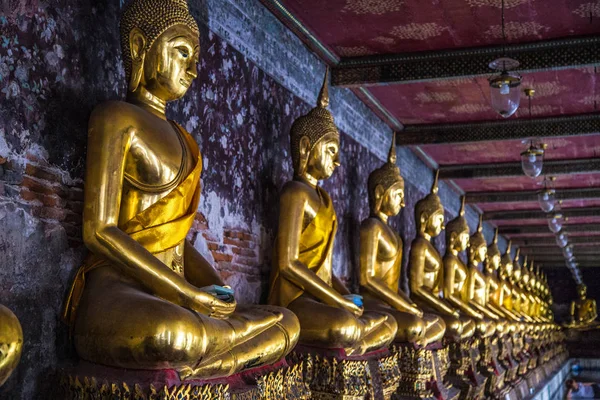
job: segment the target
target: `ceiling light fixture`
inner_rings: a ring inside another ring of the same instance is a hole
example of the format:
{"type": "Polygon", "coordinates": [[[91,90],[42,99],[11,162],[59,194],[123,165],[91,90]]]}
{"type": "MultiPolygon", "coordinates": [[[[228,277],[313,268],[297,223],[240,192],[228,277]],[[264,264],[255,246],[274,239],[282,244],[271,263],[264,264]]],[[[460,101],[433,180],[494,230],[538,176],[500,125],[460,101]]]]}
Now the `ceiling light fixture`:
{"type": "Polygon", "coordinates": [[[545,212],[551,212],[554,208],[556,204],[555,190],[547,187],[547,182],[555,180],[554,176],[549,178],[545,178],[543,182],[544,186],[544,189],[538,192],[538,201],[541,209],[545,212]]]}
{"type": "Polygon", "coordinates": [[[522,169],[525,175],[531,178],[537,177],[541,174],[543,167],[543,161],[544,151],[545,145],[542,144],[539,148],[534,145],[533,141],[532,141],[529,148],[521,153],[521,163],[522,169]]]}
{"type": "MultiPolygon", "coordinates": [[[[519,87],[521,83],[521,77],[518,73],[509,71],[518,67],[520,63],[516,60],[504,56],[491,62],[488,66],[492,69],[500,72],[500,74],[494,77],[489,79],[491,103],[492,108],[503,117],[507,118],[514,114],[519,107],[520,99],[520,92],[519,87]]],[[[505,45],[506,43],[504,5],[504,0],[502,0],[502,36],[505,45]]],[[[505,52],[503,47],[503,54],[505,52]]]]}
{"type": "Polygon", "coordinates": [[[562,228],[562,219],[563,221],[562,214],[555,213],[557,214],[555,214],[548,218],[548,225],[551,232],[556,233],[560,232],[562,228]]]}
{"type": "Polygon", "coordinates": [[[563,248],[569,245],[568,240],[568,239],[565,233],[560,233],[556,235],[556,242],[559,247],[563,248]]]}

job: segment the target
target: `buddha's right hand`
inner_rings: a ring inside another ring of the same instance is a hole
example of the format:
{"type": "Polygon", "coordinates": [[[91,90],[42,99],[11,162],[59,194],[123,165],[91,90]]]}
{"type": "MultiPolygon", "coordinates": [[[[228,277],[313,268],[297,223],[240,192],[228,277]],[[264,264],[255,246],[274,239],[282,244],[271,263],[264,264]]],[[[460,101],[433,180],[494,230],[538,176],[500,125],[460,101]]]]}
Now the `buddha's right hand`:
{"type": "Polygon", "coordinates": [[[358,306],[354,304],[354,302],[350,300],[344,299],[343,303],[341,305],[343,308],[351,312],[355,317],[358,317],[362,316],[363,312],[363,307],[358,307],[358,306]]]}
{"type": "Polygon", "coordinates": [[[209,292],[202,289],[195,289],[190,306],[191,309],[201,314],[214,318],[221,319],[225,319],[231,315],[235,311],[236,305],[236,301],[232,297],[230,301],[225,301],[221,300],[209,292]]]}

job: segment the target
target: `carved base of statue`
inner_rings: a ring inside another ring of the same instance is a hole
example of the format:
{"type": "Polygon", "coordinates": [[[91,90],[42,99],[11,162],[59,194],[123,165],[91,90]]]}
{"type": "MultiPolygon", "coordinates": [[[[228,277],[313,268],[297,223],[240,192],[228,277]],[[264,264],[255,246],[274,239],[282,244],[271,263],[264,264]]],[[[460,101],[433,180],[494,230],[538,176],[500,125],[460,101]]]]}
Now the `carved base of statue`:
{"type": "Polygon", "coordinates": [[[400,370],[402,375],[396,392],[392,398],[396,400],[419,399],[453,400],[458,399],[459,391],[455,388],[445,382],[445,378],[448,371],[450,362],[448,352],[448,348],[442,348],[441,343],[433,344],[425,348],[416,348],[411,344],[402,344],[396,343],[391,346],[392,353],[397,355],[400,370]]]}
{"type": "Polygon", "coordinates": [[[500,352],[499,359],[503,366],[506,371],[504,379],[505,384],[509,385],[517,381],[518,377],[518,373],[519,363],[514,357],[512,339],[508,334],[499,342],[500,346],[500,352]]]}
{"type": "Polygon", "coordinates": [[[286,399],[303,400],[311,398],[310,389],[303,379],[302,365],[289,366],[284,359],[276,364],[249,369],[240,373],[224,378],[205,380],[194,379],[181,381],[176,370],[129,370],[106,367],[82,361],[76,366],[63,369],[60,384],[61,396],[56,398],[67,400],[144,400],[148,399],[157,400],[277,400],[286,399]]]}
{"type": "Polygon", "coordinates": [[[449,344],[450,366],[448,377],[448,381],[460,391],[459,399],[463,400],[480,399],[484,398],[484,392],[487,379],[478,370],[478,366],[481,356],[479,352],[479,339],[476,338],[463,341],[459,343],[453,342],[449,344]]]}
{"type": "Polygon", "coordinates": [[[389,400],[397,388],[400,377],[400,372],[396,355],[385,349],[367,353],[361,356],[347,356],[343,349],[327,349],[298,345],[288,358],[291,365],[301,365],[303,380],[310,387],[311,399],[320,400],[357,400],[380,399],[389,400]]]}
{"type": "Polygon", "coordinates": [[[486,398],[501,398],[506,387],[505,380],[506,370],[498,360],[499,352],[499,338],[496,336],[481,339],[479,347],[481,358],[479,369],[487,379],[485,388],[486,398]]]}

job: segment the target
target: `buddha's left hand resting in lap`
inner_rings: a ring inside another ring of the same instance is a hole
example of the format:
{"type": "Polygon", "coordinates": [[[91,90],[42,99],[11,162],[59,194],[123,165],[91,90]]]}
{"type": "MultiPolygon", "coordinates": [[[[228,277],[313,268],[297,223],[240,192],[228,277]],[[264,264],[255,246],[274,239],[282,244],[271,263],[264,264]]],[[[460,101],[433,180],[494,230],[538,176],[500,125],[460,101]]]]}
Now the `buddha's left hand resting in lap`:
{"type": "Polygon", "coordinates": [[[337,227],[337,218],[330,196],[318,184],[319,180],[328,179],[339,164],[339,134],[331,114],[326,108],[329,102],[326,75],[317,106],[306,115],[299,117],[292,126],[290,136],[294,175],[294,180],[285,183],[280,195],[279,229],[275,244],[275,252],[268,303],[288,307],[299,317],[301,328],[300,343],[317,347],[333,349],[344,349],[347,355],[358,355],[385,347],[393,340],[397,327],[394,319],[390,315],[377,312],[364,312],[356,296],[351,294],[333,274],[332,269],[333,244],[337,227]]]}
{"type": "Polygon", "coordinates": [[[122,49],[129,86],[126,102],[114,101],[101,104],[93,111],[89,124],[83,227],[84,242],[92,253],[78,273],[66,304],[64,317],[71,327],[76,349],[82,359],[105,365],[135,369],[176,369],[182,378],[225,377],[247,368],[277,362],[293,348],[299,337],[299,323],[293,313],[286,309],[272,306],[239,306],[212,267],[185,238],[194,219],[200,195],[200,178],[202,159],[195,141],[185,130],[165,117],[166,103],[183,97],[197,75],[197,64],[200,50],[198,28],[184,0],[133,0],[121,18],[122,49]]]}

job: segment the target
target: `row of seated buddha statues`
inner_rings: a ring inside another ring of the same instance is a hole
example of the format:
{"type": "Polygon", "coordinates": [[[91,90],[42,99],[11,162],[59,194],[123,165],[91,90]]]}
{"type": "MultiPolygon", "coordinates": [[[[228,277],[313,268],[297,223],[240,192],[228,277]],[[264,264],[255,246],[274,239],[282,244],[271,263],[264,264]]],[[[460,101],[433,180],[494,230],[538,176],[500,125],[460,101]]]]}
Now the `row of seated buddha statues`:
{"type": "Polygon", "coordinates": [[[62,314],[81,362],[65,369],[62,384],[66,399],[110,393],[115,398],[139,397],[191,399],[252,398],[402,398],[475,399],[498,392],[506,379],[488,379],[524,359],[522,375],[534,367],[531,361],[539,343],[556,346],[546,284],[501,262],[495,238],[493,262],[489,262],[481,224],[471,239],[462,206],[460,214],[446,229],[447,252],[443,258],[430,241],[444,230],[444,209],[437,192],[437,174],[431,192],[415,206],[417,232],[408,257],[410,296],[400,290],[403,240],[387,223],[404,205],[404,182],[397,164],[393,139],[387,162],[368,176],[369,216],[360,226],[360,294],[352,294],[332,272],[337,221],[333,201],[318,182],[329,178],[340,163],[340,135],[329,110],[327,74],[314,108],[294,122],[289,135],[294,177],[282,187],[267,305],[237,305],[233,289],[225,285],[218,272],[186,238],[194,220],[201,195],[202,156],[193,137],[177,123],[166,118],[166,104],[183,97],[196,77],[200,53],[199,30],[185,0],[132,0],[125,10],[120,23],[122,52],[128,85],[126,101],[110,101],[96,106],[89,121],[83,224],[84,243],[91,252],[77,272],[62,314]],[[467,267],[457,254],[469,248],[467,267]],[[505,264],[506,273],[494,276],[496,268],[505,264]],[[486,260],[486,273],[478,270],[486,260]],[[488,351],[493,343],[500,351],[488,351]]]}

